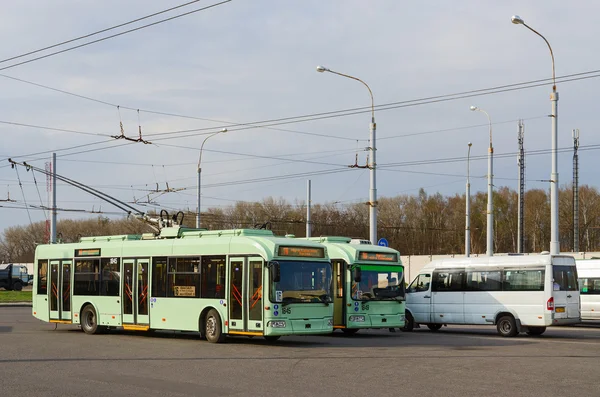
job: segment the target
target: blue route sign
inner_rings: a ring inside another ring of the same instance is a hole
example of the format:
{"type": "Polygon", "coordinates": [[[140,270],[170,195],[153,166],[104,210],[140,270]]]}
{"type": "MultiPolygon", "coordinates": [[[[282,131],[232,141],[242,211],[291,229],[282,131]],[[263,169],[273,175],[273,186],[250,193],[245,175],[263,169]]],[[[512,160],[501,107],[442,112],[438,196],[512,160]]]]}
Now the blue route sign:
{"type": "Polygon", "coordinates": [[[387,247],[389,246],[388,241],[384,238],[380,238],[378,241],[378,246],[382,246],[387,247]]]}

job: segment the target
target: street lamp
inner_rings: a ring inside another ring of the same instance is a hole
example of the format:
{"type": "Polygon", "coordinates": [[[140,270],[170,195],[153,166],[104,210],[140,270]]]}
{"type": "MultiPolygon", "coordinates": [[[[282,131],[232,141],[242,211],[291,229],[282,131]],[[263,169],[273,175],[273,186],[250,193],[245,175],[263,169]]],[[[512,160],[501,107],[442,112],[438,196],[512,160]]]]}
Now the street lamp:
{"type": "Polygon", "coordinates": [[[471,106],[470,111],[479,111],[483,113],[487,116],[489,125],[489,138],[488,161],[488,191],[487,214],[487,242],[486,255],[493,256],[493,185],[493,156],[492,133],[492,128],[490,116],[486,111],[475,106],[471,106]]]}
{"type": "Polygon", "coordinates": [[[555,65],[553,52],[551,46],[544,36],[527,25],[521,17],[515,15],[511,17],[512,24],[521,24],[542,38],[546,43],[550,51],[552,62],[552,70],[553,88],[550,97],[552,108],[552,125],[551,129],[552,133],[552,146],[551,150],[552,156],[552,168],[550,181],[551,185],[551,192],[550,196],[551,204],[551,230],[550,255],[557,255],[560,253],[559,230],[558,195],[559,181],[557,153],[558,127],[557,128],[558,110],[558,102],[559,96],[556,90],[555,73],[555,65]]]}
{"type": "Polygon", "coordinates": [[[369,202],[370,212],[369,210],[370,218],[370,240],[373,245],[377,245],[377,202],[376,179],[376,126],[374,114],[374,101],[372,92],[370,88],[365,82],[358,78],[348,75],[333,71],[323,66],[317,66],[317,72],[328,72],[352,79],[357,80],[367,87],[371,98],[371,111],[372,117],[370,127],[370,138],[371,146],[369,149],[371,152],[370,156],[371,160],[368,166],[370,170],[370,187],[369,202]]]}
{"type": "Polygon", "coordinates": [[[196,224],[196,228],[200,228],[201,201],[201,163],[202,153],[204,145],[208,139],[218,134],[227,132],[226,128],[221,129],[223,130],[218,131],[207,136],[203,141],[200,150],[197,171],[197,203],[196,224]]]}
{"type": "Polygon", "coordinates": [[[470,257],[470,153],[472,144],[470,141],[468,144],[467,171],[466,194],[466,214],[465,235],[465,253],[466,257],[470,257]]]}

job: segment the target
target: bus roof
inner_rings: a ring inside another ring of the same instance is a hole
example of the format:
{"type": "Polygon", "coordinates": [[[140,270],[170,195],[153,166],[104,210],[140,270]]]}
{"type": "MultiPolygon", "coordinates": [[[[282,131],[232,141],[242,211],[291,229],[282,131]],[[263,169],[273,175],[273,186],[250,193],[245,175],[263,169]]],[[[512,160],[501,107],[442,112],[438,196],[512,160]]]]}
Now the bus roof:
{"type": "Polygon", "coordinates": [[[140,235],[125,235],[86,237],[81,238],[79,243],[53,244],[39,245],[36,249],[36,258],[69,258],[81,256],[91,257],[124,256],[148,257],[153,256],[218,255],[226,253],[233,255],[257,254],[268,260],[284,256],[305,257],[309,259],[315,259],[328,260],[327,251],[325,247],[317,242],[276,236],[269,230],[243,229],[219,230],[212,230],[181,228],[164,228],[158,236],[151,233],[140,235]],[[279,247],[321,248],[309,252],[296,250],[292,253],[279,255],[279,247]],[[76,250],[82,253],[82,255],[76,255],[76,250]]]}
{"type": "Polygon", "coordinates": [[[553,264],[574,264],[575,261],[573,257],[565,255],[536,255],[514,256],[511,255],[507,256],[494,256],[451,258],[436,259],[424,266],[421,271],[426,270],[431,270],[437,268],[459,268],[478,267],[525,266],[539,266],[553,264]]]}

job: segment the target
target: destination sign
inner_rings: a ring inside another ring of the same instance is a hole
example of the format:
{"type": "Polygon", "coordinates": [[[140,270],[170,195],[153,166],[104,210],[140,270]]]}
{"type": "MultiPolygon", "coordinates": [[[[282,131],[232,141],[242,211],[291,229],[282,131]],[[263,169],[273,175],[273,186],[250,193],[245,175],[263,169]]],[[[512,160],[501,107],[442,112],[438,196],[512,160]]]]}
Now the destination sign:
{"type": "Polygon", "coordinates": [[[280,246],[278,249],[278,255],[281,256],[304,257],[321,258],[325,258],[325,252],[324,248],[312,247],[285,246],[280,246]]]}
{"type": "Polygon", "coordinates": [[[95,256],[99,256],[101,255],[101,251],[98,247],[97,249],[77,249],[76,248],[74,257],[84,257],[95,256]]]}
{"type": "Polygon", "coordinates": [[[398,255],[395,253],[386,253],[374,252],[370,252],[360,251],[358,260],[369,261],[392,262],[398,262],[398,255]]]}
{"type": "Polygon", "coordinates": [[[174,295],[176,296],[180,296],[193,297],[196,295],[195,286],[174,286],[174,295]]]}

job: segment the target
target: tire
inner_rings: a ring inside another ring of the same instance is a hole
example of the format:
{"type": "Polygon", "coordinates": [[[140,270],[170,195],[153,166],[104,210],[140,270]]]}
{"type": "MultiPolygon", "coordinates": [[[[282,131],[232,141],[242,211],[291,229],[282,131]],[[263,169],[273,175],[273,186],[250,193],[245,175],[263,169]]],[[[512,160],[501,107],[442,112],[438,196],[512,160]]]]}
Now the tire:
{"type": "Polygon", "coordinates": [[[513,337],[517,335],[518,331],[516,326],[516,322],[513,316],[510,315],[506,315],[499,318],[497,322],[497,330],[500,336],[507,337],[513,337]]]}
{"type": "Polygon", "coordinates": [[[21,283],[19,282],[17,282],[13,284],[13,287],[15,291],[21,291],[23,287],[21,283]]]}
{"type": "Polygon", "coordinates": [[[267,342],[272,343],[273,343],[277,342],[280,338],[280,336],[264,336],[264,338],[267,342]]]}
{"type": "Polygon", "coordinates": [[[93,306],[88,304],[84,308],[81,313],[81,327],[83,331],[87,334],[98,334],[103,332],[105,328],[98,325],[98,318],[95,310],[93,306]]]}
{"type": "Polygon", "coordinates": [[[205,320],[204,325],[204,331],[203,333],[207,340],[212,343],[223,343],[225,340],[225,335],[222,331],[222,325],[220,316],[215,309],[211,309],[208,313],[205,320]]]}
{"type": "Polygon", "coordinates": [[[537,336],[541,335],[546,331],[546,327],[544,326],[541,326],[537,327],[528,327],[528,329],[527,334],[533,336],[537,336]]]}
{"type": "Polygon", "coordinates": [[[438,331],[442,328],[442,324],[427,324],[428,329],[434,332],[438,331]]]}
{"type": "Polygon", "coordinates": [[[342,332],[346,335],[352,335],[356,334],[359,330],[360,329],[353,328],[355,329],[343,328],[342,327],[342,332]]]}
{"type": "Polygon", "coordinates": [[[405,323],[404,327],[400,328],[401,331],[406,332],[412,332],[414,329],[414,320],[411,314],[407,312],[406,311],[405,318],[405,323]]]}

